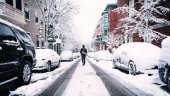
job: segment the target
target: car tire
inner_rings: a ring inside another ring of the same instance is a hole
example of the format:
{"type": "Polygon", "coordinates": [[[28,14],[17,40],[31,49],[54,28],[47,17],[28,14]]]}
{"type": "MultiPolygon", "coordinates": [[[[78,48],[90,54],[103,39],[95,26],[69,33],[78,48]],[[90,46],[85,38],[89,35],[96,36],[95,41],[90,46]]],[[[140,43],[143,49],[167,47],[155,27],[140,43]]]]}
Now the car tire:
{"type": "Polygon", "coordinates": [[[51,62],[49,60],[47,63],[47,71],[50,72],[52,68],[51,67],[51,62]]]}
{"type": "Polygon", "coordinates": [[[133,61],[130,61],[128,65],[130,66],[128,66],[129,72],[129,74],[134,75],[136,75],[136,66],[135,66],[133,61]]]}
{"type": "Polygon", "coordinates": [[[116,62],[113,58],[112,62],[113,64],[113,69],[116,69],[116,62]]]}
{"type": "Polygon", "coordinates": [[[164,69],[163,68],[159,68],[158,70],[159,76],[161,80],[161,81],[165,82],[164,79],[164,69]]]}
{"type": "Polygon", "coordinates": [[[21,69],[19,73],[19,83],[22,85],[26,85],[30,83],[32,72],[31,65],[29,61],[24,61],[22,64],[21,69]]]}

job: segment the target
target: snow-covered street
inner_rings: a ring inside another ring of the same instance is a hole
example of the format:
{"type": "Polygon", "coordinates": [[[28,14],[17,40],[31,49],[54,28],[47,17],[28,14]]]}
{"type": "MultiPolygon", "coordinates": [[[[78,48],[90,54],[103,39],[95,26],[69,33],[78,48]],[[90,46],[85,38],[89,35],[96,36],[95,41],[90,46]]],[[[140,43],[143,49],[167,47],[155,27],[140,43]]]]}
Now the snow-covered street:
{"type": "Polygon", "coordinates": [[[54,83],[57,78],[58,78],[76,62],[78,61],[76,60],[72,61],[74,62],[62,62],[59,68],[58,68],[53,71],[45,73],[34,73],[31,81],[32,83],[28,85],[22,86],[13,91],[11,91],[10,95],[20,95],[29,96],[33,96],[41,93],[51,85],[54,83]]]}
{"type": "Polygon", "coordinates": [[[113,67],[113,65],[111,61],[99,60],[101,61],[97,62],[94,60],[90,58],[89,58],[91,62],[100,68],[109,75],[113,78],[117,80],[118,81],[120,81],[118,82],[124,85],[124,87],[125,87],[129,89],[136,94],[140,96],[141,95],[145,93],[146,94],[148,94],[152,96],[169,96],[169,92],[165,84],[163,84],[160,80],[158,75],[158,71],[157,69],[147,70],[147,73],[133,76],[134,75],[131,75],[125,72],[123,72],[120,70],[111,68],[113,67]],[[149,74],[153,74],[151,76],[147,75],[149,74]]]}
{"type": "Polygon", "coordinates": [[[53,94],[55,96],[107,96],[111,96],[115,93],[117,94],[116,92],[122,92],[118,94],[127,94],[126,93],[127,91],[128,96],[132,96],[128,94],[130,93],[133,95],[135,94],[139,96],[169,96],[169,94],[165,87],[167,86],[159,80],[158,74],[158,70],[152,69],[154,70],[147,70],[147,73],[134,76],[121,71],[121,70],[111,68],[113,67],[113,66],[111,61],[109,61],[101,60],[97,62],[93,59],[89,58],[88,59],[85,66],[82,66],[82,61],[78,62],[80,58],[78,59],[77,59],[72,62],[62,62],[60,67],[50,72],[44,73],[34,73],[31,81],[32,83],[28,85],[22,86],[13,91],[10,92],[10,96],[16,95],[27,96],[34,96],[40,94],[43,96],[47,95],[50,96],[53,94]],[[56,86],[56,82],[58,81],[55,81],[65,73],[72,65],[76,64],[77,63],[78,65],[76,69],[74,69],[75,71],[71,77],[65,77],[64,83],[67,79],[67,84],[63,84],[62,83],[58,85],[57,86],[59,89],[54,89],[50,86],[52,85],[56,86]],[[97,71],[96,72],[96,68],[94,71],[94,66],[92,68],[92,64],[96,66],[101,69],[97,71]],[[148,74],[153,74],[149,77],[148,74]],[[53,91],[53,93],[48,93],[51,91],[53,91]],[[58,95],[58,91],[60,91],[59,94],[61,95],[58,95]],[[109,75],[104,77],[103,78],[104,75],[109,75]],[[109,84],[111,86],[106,86],[109,84]],[[46,90],[46,89],[50,89],[51,90],[46,90]],[[50,91],[48,92],[44,92],[46,91],[50,91]],[[64,85],[65,87],[62,86],[64,85]]]}
{"type": "Polygon", "coordinates": [[[170,0],[0,0],[0,96],[170,96],[170,0]]]}
{"type": "Polygon", "coordinates": [[[82,66],[82,62],[79,62],[79,64],[71,80],[70,81],[70,82],[66,88],[66,89],[63,94],[62,96],[109,96],[109,94],[102,81],[101,80],[89,63],[88,61],[85,66],[82,66]]]}

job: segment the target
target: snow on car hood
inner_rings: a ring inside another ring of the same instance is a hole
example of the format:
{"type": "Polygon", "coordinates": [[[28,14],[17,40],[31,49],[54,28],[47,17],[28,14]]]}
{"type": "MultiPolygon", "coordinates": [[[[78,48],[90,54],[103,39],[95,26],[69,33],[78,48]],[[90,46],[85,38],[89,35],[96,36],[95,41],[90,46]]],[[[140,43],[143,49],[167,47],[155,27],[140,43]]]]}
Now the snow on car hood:
{"type": "Polygon", "coordinates": [[[156,65],[158,65],[160,54],[160,48],[156,46],[149,43],[139,42],[135,42],[131,43],[127,43],[122,45],[115,51],[114,56],[118,56],[121,57],[124,55],[121,53],[125,53],[126,55],[126,56],[122,58],[125,58],[129,60],[133,60],[137,67],[144,69],[148,69],[154,67],[156,65]]]}

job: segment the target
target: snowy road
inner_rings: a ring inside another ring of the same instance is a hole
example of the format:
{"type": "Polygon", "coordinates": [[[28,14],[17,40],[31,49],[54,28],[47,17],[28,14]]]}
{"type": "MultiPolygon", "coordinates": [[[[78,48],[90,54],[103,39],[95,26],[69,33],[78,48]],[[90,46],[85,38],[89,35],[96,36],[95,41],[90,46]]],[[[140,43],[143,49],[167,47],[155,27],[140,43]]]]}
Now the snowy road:
{"type": "MultiPolygon", "coordinates": [[[[123,85],[121,84],[115,79],[111,77],[101,69],[95,65],[90,62],[87,62],[85,66],[82,66],[82,65],[81,61],[73,66],[61,76],[49,87],[42,93],[41,92],[40,96],[138,96],[123,85]]],[[[144,94],[142,94],[146,96],[148,95],[144,94]]]]}
{"type": "MultiPolygon", "coordinates": [[[[13,91],[10,92],[10,96],[14,96],[18,95],[25,96],[169,96],[169,94],[160,89],[156,90],[156,86],[152,83],[154,81],[150,80],[148,80],[156,77],[152,76],[147,76],[144,78],[145,74],[144,74],[137,76],[132,76],[122,72],[116,69],[112,69],[112,63],[109,61],[101,61],[97,62],[88,58],[88,60],[85,66],[82,66],[82,64],[79,59],[75,60],[72,62],[62,62],[60,67],[54,70],[54,71],[43,73],[34,73],[31,81],[32,83],[28,85],[22,86],[13,91]],[[154,87],[154,91],[151,87],[147,87],[145,86],[150,86],[154,87]],[[149,93],[151,89],[155,93],[149,93]],[[133,83],[137,85],[133,86],[130,84],[133,83]],[[138,88],[138,85],[140,85],[143,87],[138,88]],[[151,83],[147,83],[146,81],[150,82],[151,81],[152,81],[151,83]],[[142,89],[147,89],[146,92],[142,89]],[[140,82],[141,84],[137,83],[140,82]],[[157,94],[160,93],[162,94],[157,94]]],[[[1,94],[0,94],[0,96],[5,96],[1,94]]]]}
{"type": "Polygon", "coordinates": [[[91,63],[90,63],[95,70],[97,75],[101,78],[105,85],[111,96],[138,96],[136,94],[132,92],[121,84],[115,79],[111,77],[107,74],[101,69],[95,65],[91,63]]]}
{"type": "Polygon", "coordinates": [[[0,94],[0,96],[8,96],[8,94],[11,96],[40,96],[42,95],[49,96],[53,95],[60,86],[61,85],[62,85],[63,80],[67,79],[68,77],[67,73],[68,74],[71,74],[71,71],[76,69],[73,68],[77,68],[76,67],[80,59],[77,59],[71,62],[61,62],[60,67],[50,72],[40,73],[34,73],[32,77],[31,82],[29,85],[25,85],[17,88],[16,90],[12,91],[10,91],[10,92],[4,95],[0,94]],[[64,76],[67,76],[65,77],[63,77],[63,76],[64,73],[64,76]],[[46,94],[48,93],[48,95],[44,95],[46,94]],[[48,89],[52,88],[51,89],[51,90],[48,89]],[[66,78],[64,79],[61,78],[66,78]],[[56,84],[56,88],[55,86],[56,84]]]}
{"type": "Polygon", "coordinates": [[[78,60],[72,67],[68,69],[65,73],[55,80],[55,82],[40,94],[38,95],[41,96],[54,96],[52,95],[56,96],[60,96],[63,92],[68,83],[69,83],[70,79],[74,73],[75,69],[76,69],[79,62],[78,60]]]}
{"type": "Polygon", "coordinates": [[[63,94],[62,96],[110,96],[102,81],[101,80],[89,63],[88,61],[85,66],[82,66],[82,63],[80,62],[71,80],[70,81],[70,82],[66,88],[66,89],[63,94]]]}
{"type": "MultiPolygon", "coordinates": [[[[62,95],[63,96],[137,96],[137,95],[118,82],[117,80],[111,77],[98,67],[90,62],[87,62],[85,66],[82,66],[81,62],[80,62],[72,78],[71,78],[70,82],[66,88],[66,89],[62,95]]],[[[144,95],[146,96],[146,94],[142,94],[144,95]]],[[[54,96],[58,96],[60,95],[56,95],[54,96]]]]}

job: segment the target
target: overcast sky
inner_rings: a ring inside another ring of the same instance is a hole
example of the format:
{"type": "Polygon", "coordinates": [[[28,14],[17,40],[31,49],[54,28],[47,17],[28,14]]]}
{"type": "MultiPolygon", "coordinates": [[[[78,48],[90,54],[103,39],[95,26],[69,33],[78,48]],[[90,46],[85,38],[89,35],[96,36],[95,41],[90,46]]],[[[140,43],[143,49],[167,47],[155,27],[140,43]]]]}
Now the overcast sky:
{"type": "Polygon", "coordinates": [[[118,0],[75,0],[79,6],[79,14],[75,16],[74,17],[74,30],[73,28],[75,36],[75,37],[83,43],[86,44],[84,43],[89,43],[92,39],[92,37],[94,33],[96,25],[101,16],[102,11],[103,11],[108,3],[114,3],[118,0]]]}

